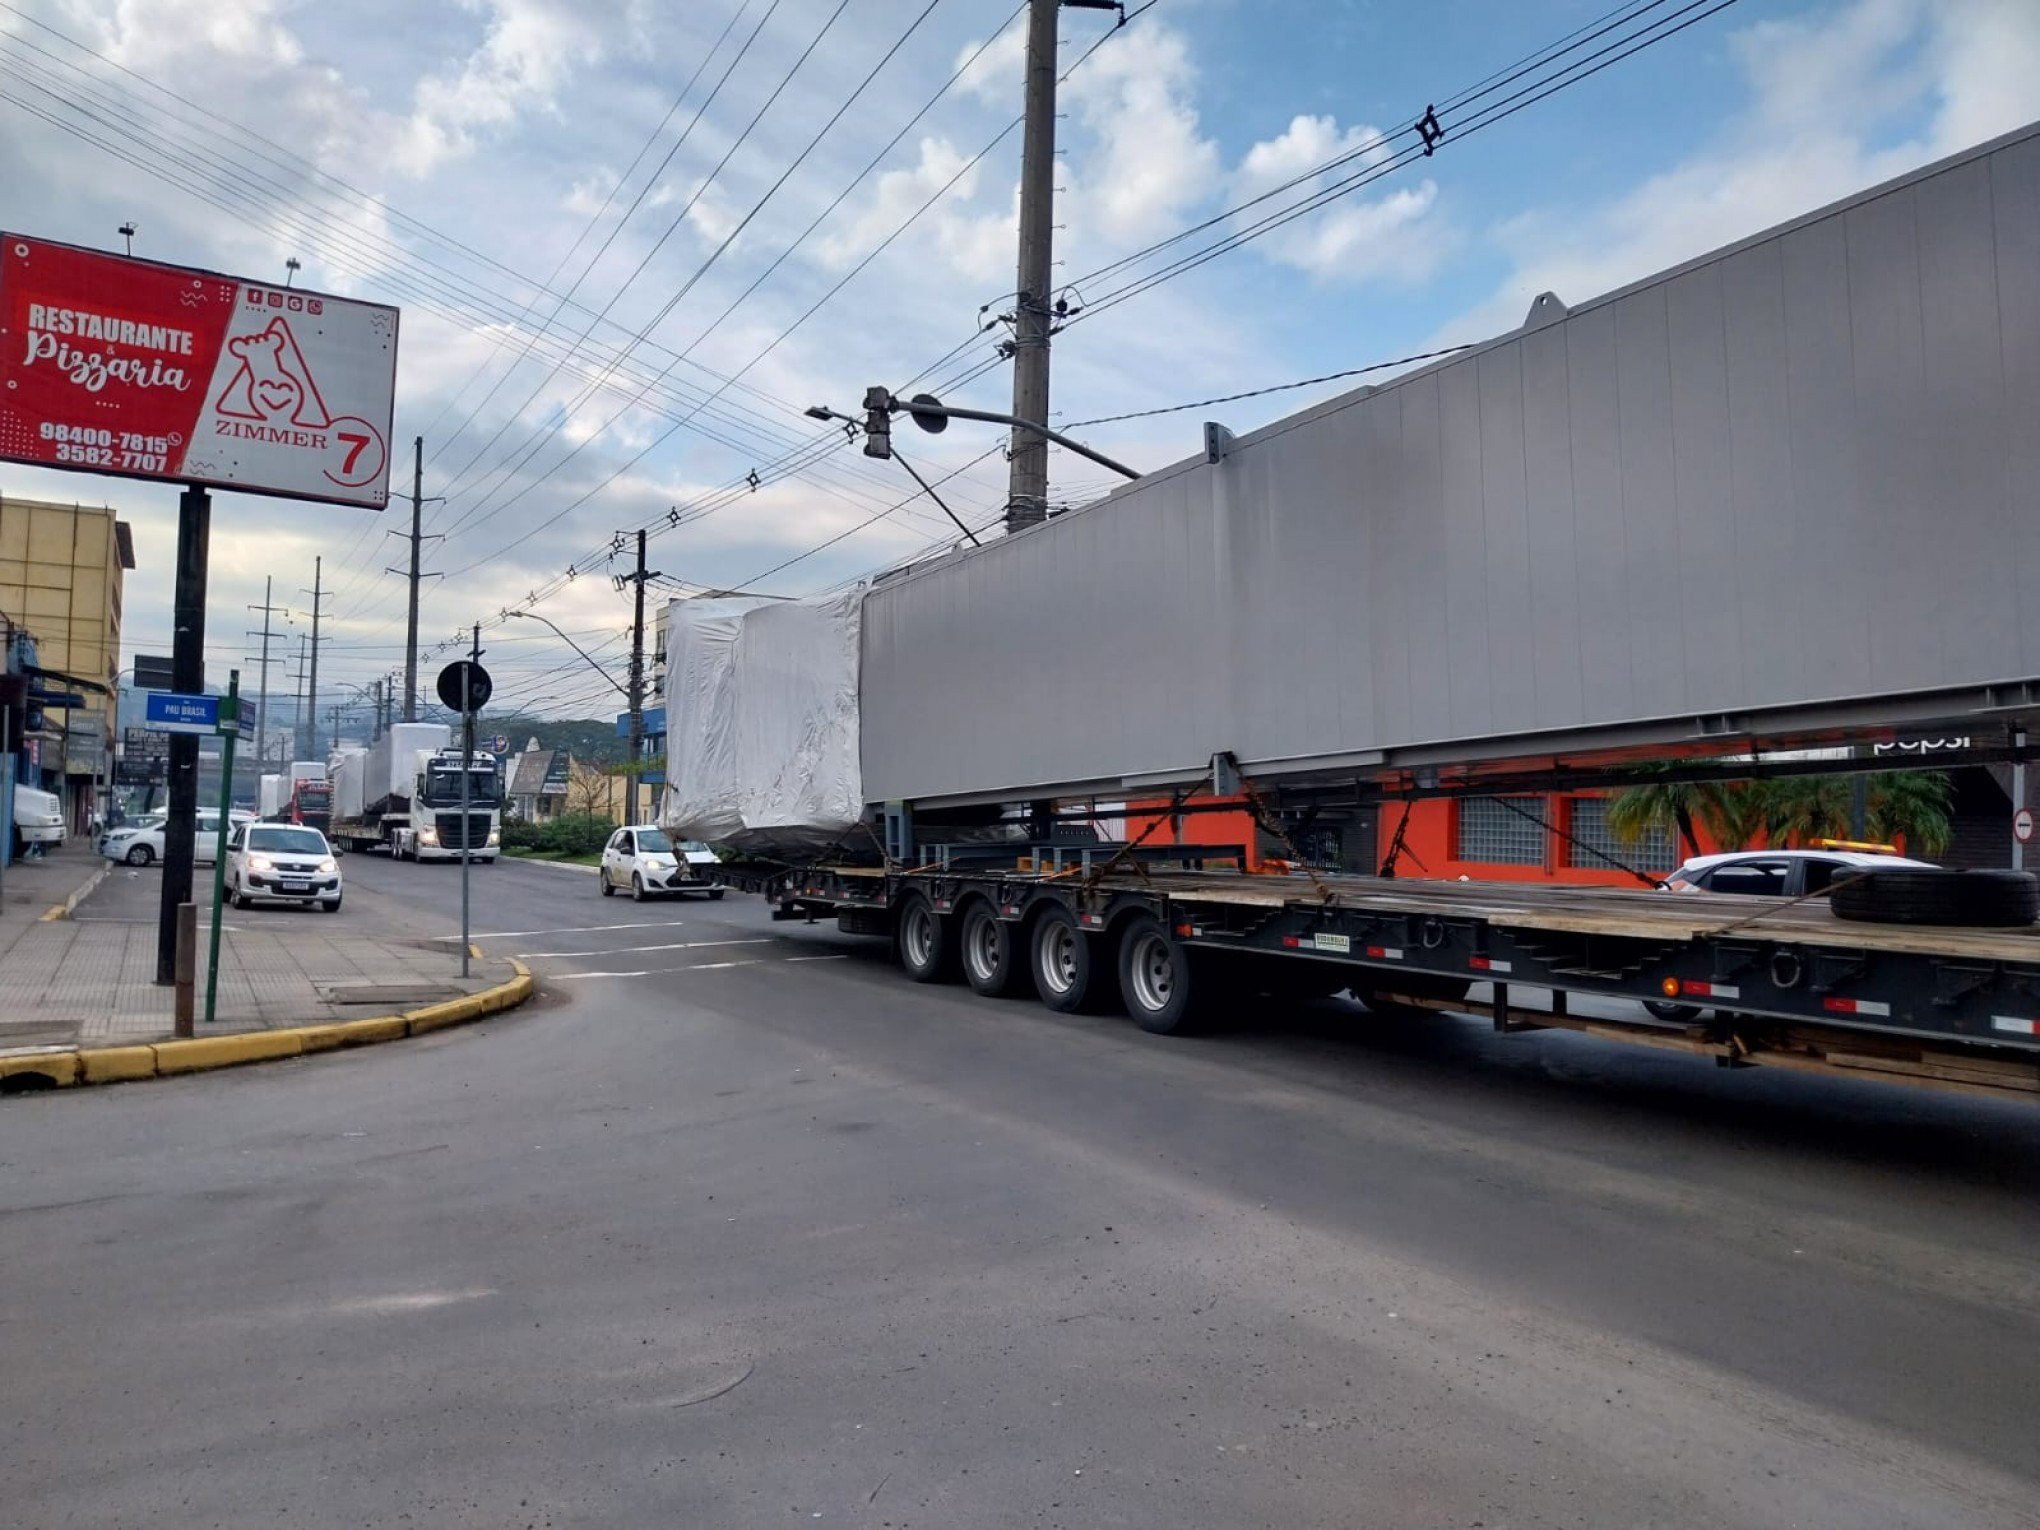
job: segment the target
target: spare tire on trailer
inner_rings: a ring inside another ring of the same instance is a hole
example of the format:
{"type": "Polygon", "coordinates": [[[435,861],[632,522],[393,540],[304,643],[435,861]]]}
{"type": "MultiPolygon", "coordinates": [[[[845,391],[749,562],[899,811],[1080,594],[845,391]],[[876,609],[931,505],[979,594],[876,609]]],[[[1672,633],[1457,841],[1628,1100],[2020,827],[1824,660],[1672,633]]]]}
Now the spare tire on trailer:
{"type": "Polygon", "coordinates": [[[2007,870],[1960,870],[1896,867],[1869,871],[1849,880],[1838,879],[1829,899],[1835,915],[1843,919],[1871,923],[1989,927],[2026,926],[2040,919],[2040,883],[2031,872],[2007,870]]]}

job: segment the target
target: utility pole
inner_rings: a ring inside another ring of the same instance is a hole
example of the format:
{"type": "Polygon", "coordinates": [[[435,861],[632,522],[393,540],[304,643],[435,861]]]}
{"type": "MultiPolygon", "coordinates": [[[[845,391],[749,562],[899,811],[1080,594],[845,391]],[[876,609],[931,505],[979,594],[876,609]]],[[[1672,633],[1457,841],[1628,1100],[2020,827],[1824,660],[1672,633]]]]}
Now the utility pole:
{"type": "Polygon", "coordinates": [[[323,602],[322,557],[315,557],[315,586],[309,591],[301,591],[313,596],[312,617],[312,630],[310,638],[310,669],[306,697],[308,710],[305,731],[308,758],[317,741],[317,689],[319,636],[323,602]]]}
{"type": "Polygon", "coordinates": [[[330,753],[337,753],[340,746],[340,736],[341,718],[345,709],[343,703],[335,703],[331,709],[332,723],[331,746],[330,753]]]}
{"type": "MultiPolygon", "coordinates": [[[[305,732],[306,635],[301,634],[296,674],[297,690],[291,745],[293,752],[303,748],[305,732]]],[[[280,753],[279,766],[286,764],[289,757],[280,753]]]]}
{"type": "Polygon", "coordinates": [[[626,821],[637,823],[639,773],[643,758],[645,670],[644,659],[645,583],[648,578],[659,577],[658,571],[646,571],[647,532],[641,528],[636,534],[636,561],[634,574],[623,577],[635,584],[631,656],[627,697],[629,712],[629,760],[626,778],[626,821]]]}
{"type": "MultiPolygon", "coordinates": [[[[272,636],[272,617],[279,611],[287,612],[287,608],[274,607],[272,601],[273,576],[265,576],[265,599],[263,605],[247,607],[252,611],[260,611],[264,616],[264,626],[259,634],[262,644],[259,665],[259,682],[255,756],[259,765],[264,756],[267,721],[266,713],[269,658],[269,647],[272,636]]],[[[259,635],[250,630],[247,635],[259,635]]]]}
{"type": "Polygon", "coordinates": [[[414,456],[413,511],[410,536],[409,581],[404,695],[404,722],[416,722],[417,661],[422,503],[422,436],[414,437],[414,456]]]}
{"type": "MultiPolygon", "coordinates": [[[[1122,10],[1117,0],[1029,0],[1014,332],[1013,416],[1045,427],[1049,418],[1053,247],[1057,72],[1057,28],[1060,9],[1122,10]]],[[[1006,529],[1009,533],[1047,518],[1047,440],[1034,431],[1017,428],[1012,432],[1006,529]]]]}

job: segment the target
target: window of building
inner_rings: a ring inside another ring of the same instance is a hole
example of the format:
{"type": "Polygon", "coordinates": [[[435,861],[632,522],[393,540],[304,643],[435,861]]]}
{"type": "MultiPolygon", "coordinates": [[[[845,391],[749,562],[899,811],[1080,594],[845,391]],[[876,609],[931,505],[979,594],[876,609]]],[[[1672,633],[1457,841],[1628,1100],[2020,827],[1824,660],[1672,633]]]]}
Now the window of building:
{"type": "Polygon", "coordinates": [[[1609,863],[1591,852],[1596,851],[1626,866],[1658,873],[1674,869],[1681,861],[1673,835],[1661,826],[1653,828],[1636,842],[1624,842],[1610,830],[1606,816],[1610,799],[1583,797],[1572,800],[1570,832],[1576,842],[1565,843],[1566,865],[1576,868],[1609,870],[1609,863]]]}
{"type": "Polygon", "coordinates": [[[1542,866],[1546,857],[1547,832],[1542,823],[1549,818],[1546,799],[1540,796],[1527,795],[1502,798],[1469,797],[1458,802],[1454,855],[1457,860],[1495,864],[1542,866]]]}

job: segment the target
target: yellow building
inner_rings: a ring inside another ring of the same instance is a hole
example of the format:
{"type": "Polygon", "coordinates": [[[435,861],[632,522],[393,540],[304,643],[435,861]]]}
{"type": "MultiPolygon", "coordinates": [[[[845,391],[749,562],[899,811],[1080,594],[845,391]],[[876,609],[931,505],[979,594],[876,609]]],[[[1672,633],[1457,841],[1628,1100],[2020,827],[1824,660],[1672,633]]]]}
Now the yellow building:
{"type": "Polygon", "coordinates": [[[83,696],[82,709],[45,708],[43,728],[28,739],[43,787],[63,794],[74,831],[83,832],[94,807],[94,782],[110,779],[125,572],[135,567],[131,529],[111,508],[40,501],[0,494],[0,613],[35,642],[40,690],[83,696]]]}

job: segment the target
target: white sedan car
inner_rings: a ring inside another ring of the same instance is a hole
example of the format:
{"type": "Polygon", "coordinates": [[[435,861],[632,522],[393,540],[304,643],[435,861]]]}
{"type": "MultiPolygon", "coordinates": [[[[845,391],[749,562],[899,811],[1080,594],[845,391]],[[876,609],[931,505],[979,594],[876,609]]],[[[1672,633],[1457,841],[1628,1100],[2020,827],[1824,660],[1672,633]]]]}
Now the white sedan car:
{"type": "Polygon", "coordinates": [[[342,904],[342,875],[329,843],[318,829],[299,825],[247,822],[238,827],[229,843],[225,873],[225,895],[237,908],[250,909],[258,900],[308,904],[315,901],[327,912],[337,912],[342,904]]]}
{"type": "Polygon", "coordinates": [[[600,868],[601,893],[611,897],[621,888],[628,888],[636,901],[688,891],[702,891],[711,899],[721,899],[726,891],[713,871],[720,861],[709,845],[685,840],[676,847],[659,827],[645,825],[618,829],[605,847],[600,868]]]}
{"type": "MultiPolygon", "coordinates": [[[[166,822],[152,816],[140,822],[112,830],[102,835],[98,843],[99,853],[111,860],[139,867],[161,861],[165,853],[166,822]]],[[[199,809],[193,855],[195,864],[213,864],[218,840],[219,817],[216,809],[199,809]]],[[[251,820],[252,815],[237,810],[230,815],[230,830],[251,820]]]]}

